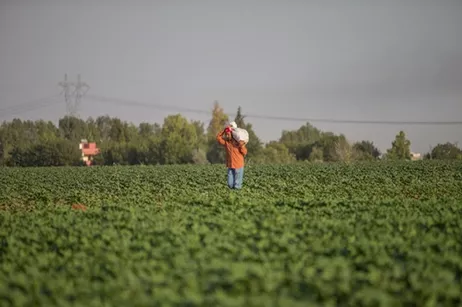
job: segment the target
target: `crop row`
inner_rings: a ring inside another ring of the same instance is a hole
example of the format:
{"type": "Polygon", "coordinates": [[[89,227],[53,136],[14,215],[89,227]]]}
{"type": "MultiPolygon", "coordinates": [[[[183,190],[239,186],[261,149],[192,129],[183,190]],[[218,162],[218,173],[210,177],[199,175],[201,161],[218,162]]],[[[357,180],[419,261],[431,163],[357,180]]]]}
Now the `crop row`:
{"type": "Polygon", "coordinates": [[[245,188],[241,191],[231,191],[226,188],[224,168],[219,166],[191,166],[5,169],[0,172],[1,203],[0,219],[0,306],[314,306],[319,304],[334,306],[456,306],[462,303],[462,163],[426,162],[379,163],[348,165],[320,165],[260,166],[246,170],[245,188]],[[70,203],[85,203],[87,211],[71,210],[70,203]]]}
{"type": "MultiPolygon", "coordinates": [[[[32,202],[34,203],[81,202],[96,206],[108,201],[112,202],[129,201],[136,205],[164,204],[174,202],[184,203],[198,201],[208,201],[221,202],[230,198],[230,192],[226,186],[226,169],[222,166],[188,166],[115,167],[69,168],[19,168],[3,169],[0,173],[0,204],[32,202]]],[[[417,199],[426,200],[448,198],[462,199],[462,162],[422,161],[423,162],[369,163],[347,165],[333,164],[317,165],[307,164],[262,166],[245,168],[244,188],[238,195],[254,200],[273,202],[281,200],[352,200],[417,199]]]]}

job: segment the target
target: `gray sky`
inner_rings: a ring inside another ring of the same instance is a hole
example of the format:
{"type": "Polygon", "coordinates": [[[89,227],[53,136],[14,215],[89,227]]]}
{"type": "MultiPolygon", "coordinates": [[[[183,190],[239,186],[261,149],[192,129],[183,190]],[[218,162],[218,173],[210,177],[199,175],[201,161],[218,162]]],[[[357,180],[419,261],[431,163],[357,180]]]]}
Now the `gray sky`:
{"type": "MultiPolygon", "coordinates": [[[[59,83],[67,72],[70,79],[75,80],[78,72],[91,87],[80,108],[81,118],[108,114],[136,123],[142,121],[161,122],[169,111],[95,101],[89,95],[207,110],[211,110],[214,100],[218,100],[228,113],[234,114],[239,105],[248,113],[272,116],[366,120],[439,121],[462,121],[462,1],[458,0],[308,1],[166,1],[132,1],[0,0],[0,120],[10,120],[14,118],[56,120],[66,112],[63,96],[47,100],[56,104],[45,105],[38,101],[34,110],[25,107],[14,114],[14,106],[60,94],[59,83]]],[[[365,139],[373,141],[382,150],[388,149],[399,130],[404,130],[410,139],[413,151],[426,152],[431,145],[448,141],[462,143],[462,126],[411,126],[316,123],[318,128],[344,134],[352,141],[365,139]]],[[[279,138],[282,129],[297,129],[304,122],[268,120],[248,118],[263,141],[279,138]]],[[[208,121],[210,116],[192,113],[182,113],[189,118],[208,121]]]]}

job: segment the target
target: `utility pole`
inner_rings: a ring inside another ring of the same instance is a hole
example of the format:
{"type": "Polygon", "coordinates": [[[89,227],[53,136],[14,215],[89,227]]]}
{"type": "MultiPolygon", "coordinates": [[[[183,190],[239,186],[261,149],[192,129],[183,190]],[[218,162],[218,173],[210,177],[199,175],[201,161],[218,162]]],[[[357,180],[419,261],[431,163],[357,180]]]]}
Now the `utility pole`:
{"type": "Polygon", "coordinates": [[[88,84],[81,82],[81,78],[79,73],[77,83],[69,82],[67,78],[67,74],[64,75],[64,81],[59,82],[59,86],[63,88],[63,90],[66,106],[66,112],[67,116],[71,117],[75,117],[78,113],[78,109],[83,95],[85,95],[89,88],[88,84]]]}
{"type": "Polygon", "coordinates": [[[74,84],[73,83],[68,81],[67,78],[67,74],[65,74],[64,79],[64,81],[59,82],[59,84],[58,85],[63,88],[63,90],[66,106],[66,112],[68,116],[72,116],[74,108],[73,107],[73,103],[71,97],[71,91],[74,86],[74,84]]]}
{"type": "Polygon", "coordinates": [[[88,84],[84,83],[86,82],[81,82],[81,78],[79,73],[78,75],[77,82],[75,86],[75,90],[73,94],[75,95],[74,109],[73,111],[75,115],[77,113],[80,106],[81,99],[83,95],[85,95],[89,88],[88,84]]]}

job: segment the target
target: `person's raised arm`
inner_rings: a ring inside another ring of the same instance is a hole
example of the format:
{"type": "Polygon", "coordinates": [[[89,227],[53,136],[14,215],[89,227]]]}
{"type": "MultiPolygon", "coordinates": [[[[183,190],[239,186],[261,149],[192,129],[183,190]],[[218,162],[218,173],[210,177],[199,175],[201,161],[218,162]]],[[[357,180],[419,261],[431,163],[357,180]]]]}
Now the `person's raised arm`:
{"type": "Polygon", "coordinates": [[[226,130],[223,130],[219,132],[216,137],[217,142],[221,145],[225,145],[226,143],[224,139],[223,140],[223,135],[225,131],[226,130]]]}
{"type": "Polygon", "coordinates": [[[241,154],[245,156],[246,154],[247,156],[247,149],[244,142],[242,140],[240,143],[239,150],[241,154]]]}

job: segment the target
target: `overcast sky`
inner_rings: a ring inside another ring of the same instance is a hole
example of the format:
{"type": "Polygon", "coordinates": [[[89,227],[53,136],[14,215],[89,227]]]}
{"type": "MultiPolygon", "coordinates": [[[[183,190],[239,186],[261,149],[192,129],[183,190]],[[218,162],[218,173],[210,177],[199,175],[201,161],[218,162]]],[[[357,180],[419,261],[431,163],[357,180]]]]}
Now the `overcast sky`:
{"type": "MultiPolygon", "coordinates": [[[[211,110],[214,100],[218,100],[228,114],[234,114],[238,106],[242,106],[244,113],[285,117],[360,120],[439,121],[462,121],[462,0],[434,0],[332,1],[328,0],[282,1],[174,1],[133,1],[0,0],[0,120],[10,120],[14,118],[56,120],[65,114],[66,108],[63,97],[48,98],[61,92],[57,82],[63,81],[65,72],[73,82],[79,72],[90,88],[79,109],[81,118],[95,117],[106,114],[136,123],[141,121],[160,122],[170,111],[125,104],[98,101],[89,95],[202,110],[211,110]]],[[[404,130],[410,139],[413,151],[427,152],[430,145],[449,141],[462,143],[462,126],[339,124],[312,122],[321,129],[345,134],[352,141],[365,139],[373,141],[382,150],[388,149],[399,130],[404,130]]],[[[264,141],[279,138],[283,129],[296,129],[305,122],[249,118],[258,134],[264,141]]],[[[198,113],[182,113],[189,118],[208,121],[210,116],[198,113]]]]}

